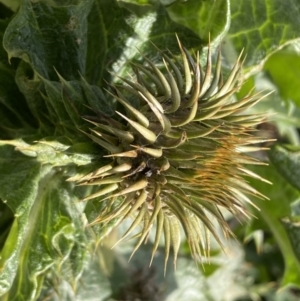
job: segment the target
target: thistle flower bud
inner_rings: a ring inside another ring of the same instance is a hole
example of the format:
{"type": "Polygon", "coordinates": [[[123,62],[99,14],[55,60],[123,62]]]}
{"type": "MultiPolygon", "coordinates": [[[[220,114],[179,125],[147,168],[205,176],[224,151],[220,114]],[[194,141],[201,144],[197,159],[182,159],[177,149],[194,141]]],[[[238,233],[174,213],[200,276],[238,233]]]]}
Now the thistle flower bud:
{"type": "Polygon", "coordinates": [[[87,135],[96,143],[107,151],[106,158],[111,162],[94,172],[85,176],[77,182],[82,185],[94,185],[100,189],[83,200],[88,200],[98,197],[108,204],[93,223],[107,223],[119,217],[120,222],[129,217],[133,217],[133,222],[121,239],[129,236],[138,225],[142,227],[134,252],[147,238],[152,225],[156,223],[156,231],[151,262],[163,235],[165,244],[165,266],[168,260],[170,250],[172,245],[175,264],[180,242],[180,227],[182,227],[193,256],[197,259],[208,254],[210,233],[221,244],[212,221],[212,217],[217,221],[227,236],[232,234],[220,209],[224,208],[233,214],[247,215],[243,202],[253,204],[247,195],[265,198],[244,180],[243,175],[262,179],[243,166],[247,164],[262,164],[255,159],[243,153],[260,149],[251,145],[264,140],[251,135],[253,128],[263,120],[265,116],[243,114],[243,112],[266,96],[261,94],[248,95],[237,102],[232,96],[239,87],[242,64],[240,55],[224,83],[221,71],[221,57],[219,52],[215,69],[212,68],[210,46],[208,47],[207,62],[204,69],[199,62],[199,52],[194,59],[178,40],[181,57],[181,62],[170,55],[160,51],[164,67],[159,68],[145,57],[146,65],[133,64],[135,79],[120,78],[123,83],[112,87],[114,98],[118,101],[121,108],[114,117],[99,115],[92,120],[88,120],[93,126],[87,135]]]}

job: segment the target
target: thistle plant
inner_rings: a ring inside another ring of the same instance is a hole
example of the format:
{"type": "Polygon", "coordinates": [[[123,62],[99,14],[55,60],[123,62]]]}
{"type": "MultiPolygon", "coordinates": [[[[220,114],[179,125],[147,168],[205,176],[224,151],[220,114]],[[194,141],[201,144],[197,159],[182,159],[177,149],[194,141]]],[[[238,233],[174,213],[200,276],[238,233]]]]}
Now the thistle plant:
{"type": "Polygon", "coordinates": [[[199,52],[194,56],[178,41],[181,59],[177,59],[171,52],[166,53],[159,50],[162,60],[161,66],[157,66],[148,58],[144,56],[145,64],[132,63],[132,68],[135,74],[133,78],[119,78],[122,83],[111,86],[110,92],[119,105],[114,116],[106,116],[98,112],[94,117],[85,117],[92,126],[87,136],[107,151],[106,164],[77,180],[79,185],[91,185],[96,187],[95,192],[84,199],[86,201],[96,198],[105,203],[105,208],[90,225],[100,223],[104,225],[116,219],[119,223],[132,216],[132,223],[120,240],[136,233],[137,226],[141,225],[137,243],[132,254],[146,241],[152,226],[156,225],[155,235],[151,262],[162,238],[164,236],[165,254],[165,270],[171,247],[173,251],[175,264],[181,240],[180,234],[182,226],[193,257],[198,260],[209,254],[210,234],[222,245],[213,220],[219,224],[226,237],[233,235],[222,213],[223,208],[237,216],[241,215],[248,216],[244,203],[253,204],[248,196],[253,196],[264,199],[263,195],[250,186],[244,178],[246,176],[264,180],[246,168],[246,164],[264,164],[244,153],[260,150],[255,144],[265,140],[254,135],[255,126],[263,121],[266,116],[243,113],[267,95],[260,94],[250,94],[237,101],[233,94],[239,89],[241,82],[242,52],[225,81],[221,72],[221,55],[219,51],[214,69],[212,65],[211,48],[209,44],[205,66],[200,65],[199,52]]]}

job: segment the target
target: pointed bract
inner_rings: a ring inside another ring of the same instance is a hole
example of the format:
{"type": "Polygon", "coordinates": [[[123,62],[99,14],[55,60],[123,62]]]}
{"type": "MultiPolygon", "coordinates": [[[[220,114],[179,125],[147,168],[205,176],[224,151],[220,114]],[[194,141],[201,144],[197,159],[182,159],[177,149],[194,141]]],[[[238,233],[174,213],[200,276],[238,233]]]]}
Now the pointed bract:
{"type": "Polygon", "coordinates": [[[224,83],[221,71],[221,55],[219,50],[215,71],[213,71],[210,44],[208,46],[206,66],[201,66],[198,52],[195,59],[178,41],[182,62],[159,50],[162,56],[163,67],[159,68],[146,57],[146,65],[133,64],[136,79],[119,78],[124,83],[112,87],[112,94],[122,108],[114,117],[93,118],[90,122],[94,127],[87,136],[109,152],[104,157],[112,162],[85,176],[79,177],[78,185],[99,185],[98,191],[83,200],[98,198],[108,205],[92,224],[99,223],[107,223],[116,218],[123,220],[129,216],[134,220],[119,242],[130,235],[137,236],[138,240],[132,254],[133,255],[142,243],[146,241],[153,225],[157,225],[150,265],[163,236],[165,247],[165,272],[171,248],[173,249],[175,265],[181,239],[180,227],[182,227],[195,260],[201,261],[202,256],[209,256],[210,233],[221,246],[221,242],[211,217],[218,223],[226,236],[233,235],[220,209],[226,209],[234,215],[249,216],[243,204],[254,205],[250,198],[253,196],[264,199],[263,195],[250,186],[243,178],[245,176],[268,182],[246,168],[244,164],[264,164],[244,153],[263,150],[260,146],[251,145],[267,141],[252,134],[255,126],[265,120],[265,115],[251,115],[242,113],[266,96],[260,93],[246,96],[240,100],[235,100],[233,94],[239,89],[242,60],[241,53],[224,83]],[[132,233],[141,224],[140,234],[132,233]]]}

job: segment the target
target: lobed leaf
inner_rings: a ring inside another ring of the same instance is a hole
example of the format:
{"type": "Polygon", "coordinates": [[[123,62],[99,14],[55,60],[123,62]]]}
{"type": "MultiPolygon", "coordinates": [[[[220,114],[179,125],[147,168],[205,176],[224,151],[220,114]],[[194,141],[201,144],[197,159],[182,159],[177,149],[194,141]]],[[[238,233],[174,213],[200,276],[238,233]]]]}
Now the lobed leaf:
{"type": "Polygon", "coordinates": [[[12,146],[0,146],[1,157],[0,162],[0,197],[10,207],[15,217],[11,229],[1,252],[0,271],[0,295],[4,295],[1,300],[35,300],[39,294],[42,282],[47,272],[51,271],[70,282],[75,287],[79,276],[82,272],[85,249],[85,239],[83,233],[83,225],[81,219],[81,214],[73,201],[78,191],[74,191],[74,186],[65,182],[61,181],[61,176],[49,165],[42,165],[33,158],[31,159],[13,150],[12,146]]]}
{"type": "Polygon", "coordinates": [[[270,158],[280,173],[286,178],[288,182],[300,191],[300,152],[299,148],[295,147],[291,147],[282,145],[276,145],[272,147],[272,148],[269,154],[270,158]]]}
{"type": "Polygon", "coordinates": [[[284,45],[299,41],[299,33],[298,29],[300,25],[299,12],[299,5],[298,0],[289,0],[285,1],[277,0],[255,0],[251,1],[245,0],[231,0],[231,26],[229,32],[229,38],[238,54],[243,48],[248,55],[245,61],[245,66],[250,68],[261,67],[268,55],[279,49],[284,45]]]}

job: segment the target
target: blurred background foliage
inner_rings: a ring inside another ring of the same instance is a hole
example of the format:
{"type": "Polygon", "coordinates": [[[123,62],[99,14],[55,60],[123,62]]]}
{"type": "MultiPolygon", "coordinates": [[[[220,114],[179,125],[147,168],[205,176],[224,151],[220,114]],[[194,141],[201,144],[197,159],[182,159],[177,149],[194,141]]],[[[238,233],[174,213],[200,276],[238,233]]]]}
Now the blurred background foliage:
{"type": "Polygon", "coordinates": [[[0,0],[0,138],[0,300],[103,301],[123,300],[210,301],[291,301],[300,299],[300,138],[300,81],[300,0],[42,0],[0,0]],[[169,263],[167,274],[163,277],[163,245],[155,258],[152,267],[148,267],[151,256],[151,240],[136,253],[132,260],[127,262],[134,244],[130,239],[111,249],[126,225],[121,225],[114,231],[113,224],[91,228],[85,226],[101,209],[101,203],[94,201],[85,205],[77,201],[90,192],[85,188],[76,187],[65,179],[84,170],[102,154],[78,130],[87,127],[78,114],[84,115],[89,113],[88,107],[111,114],[114,103],[100,88],[116,80],[116,75],[126,74],[132,59],[141,60],[140,50],[155,61],[159,59],[152,42],[161,49],[177,51],[175,32],[186,47],[192,51],[205,48],[210,40],[214,50],[221,42],[224,71],[228,70],[243,49],[246,54],[243,85],[236,97],[241,98],[250,91],[273,91],[272,95],[250,110],[269,114],[268,120],[257,129],[269,139],[278,139],[276,143],[263,145],[271,151],[261,151],[257,156],[270,165],[252,169],[260,175],[272,182],[272,186],[262,182],[249,180],[254,187],[268,197],[269,201],[253,200],[260,210],[250,209],[254,217],[241,223],[236,216],[226,216],[236,238],[225,242],[225,253],[212,241],[211,257],[198,267],[191,258],[187,244],[182,245],[176,271],[169,263]]]}

